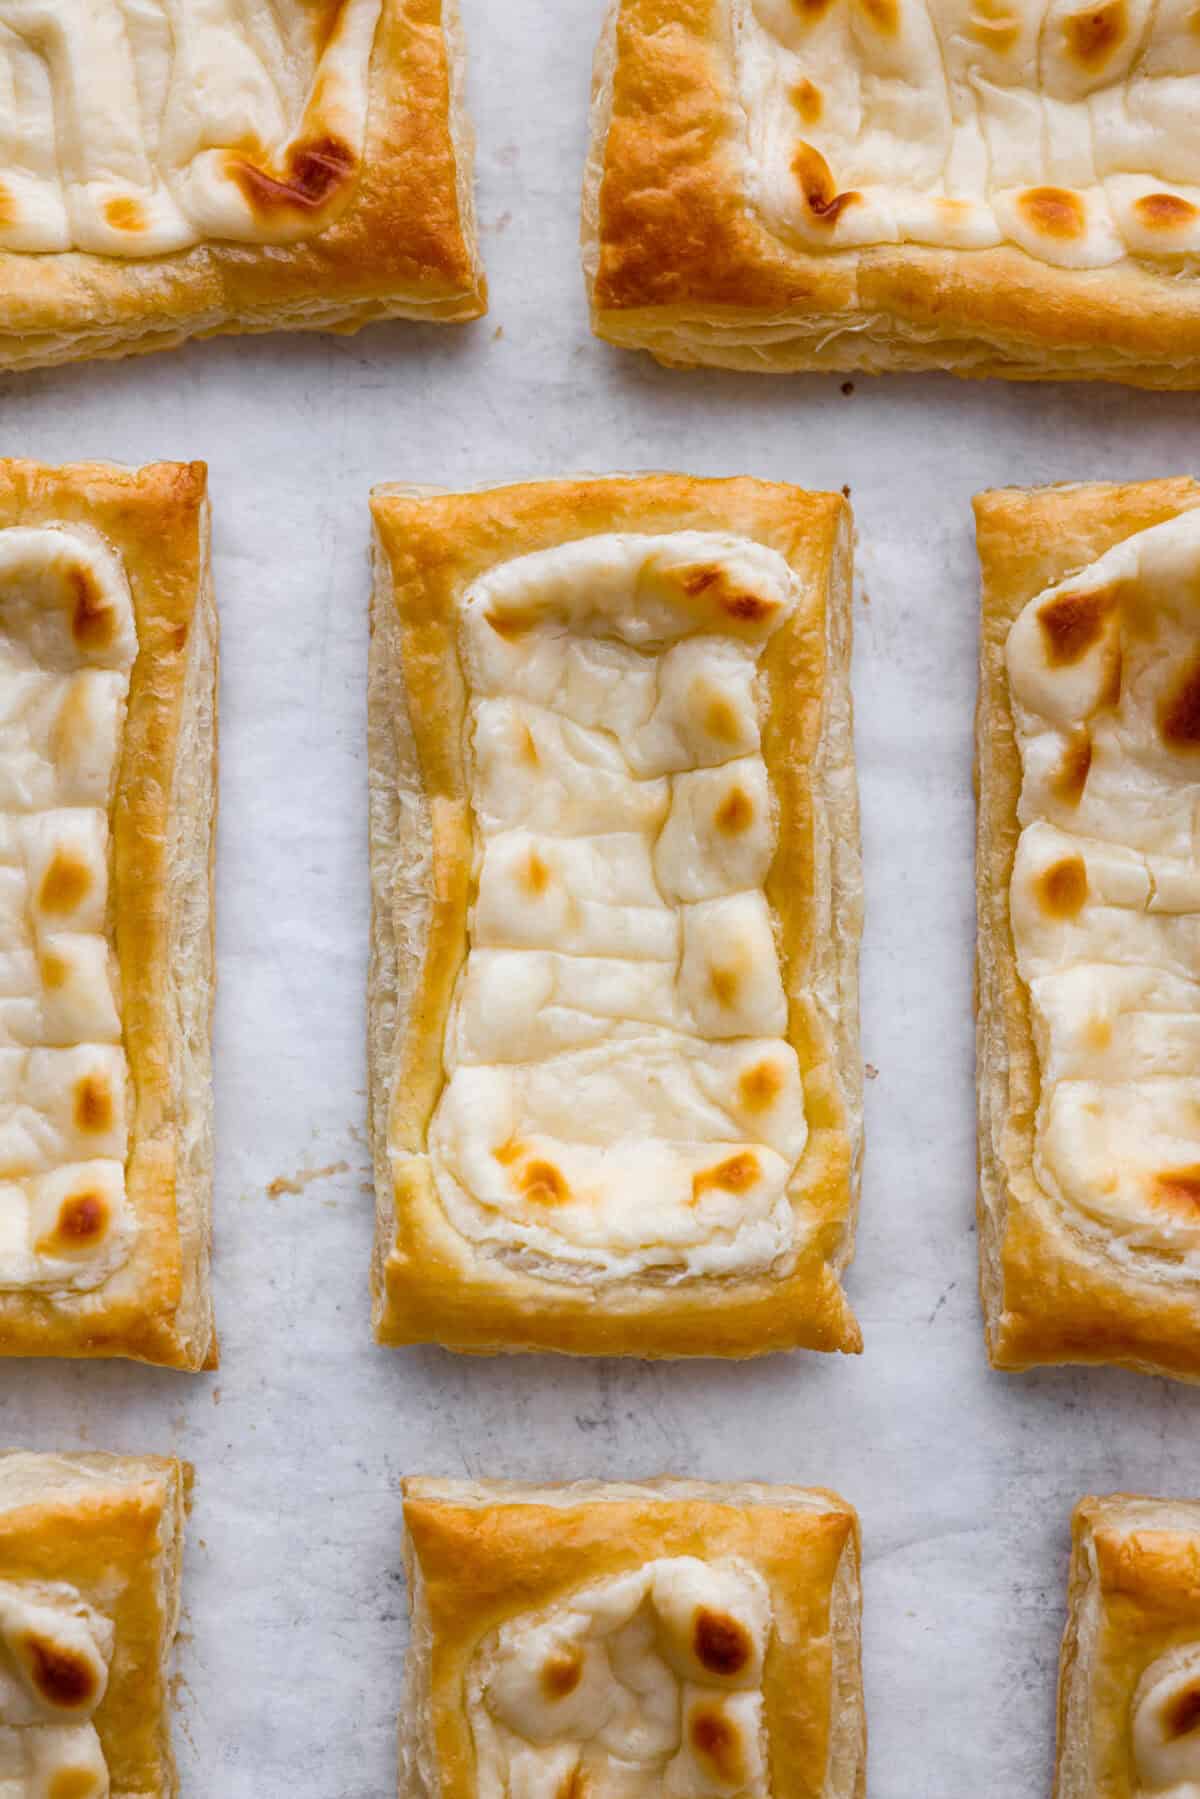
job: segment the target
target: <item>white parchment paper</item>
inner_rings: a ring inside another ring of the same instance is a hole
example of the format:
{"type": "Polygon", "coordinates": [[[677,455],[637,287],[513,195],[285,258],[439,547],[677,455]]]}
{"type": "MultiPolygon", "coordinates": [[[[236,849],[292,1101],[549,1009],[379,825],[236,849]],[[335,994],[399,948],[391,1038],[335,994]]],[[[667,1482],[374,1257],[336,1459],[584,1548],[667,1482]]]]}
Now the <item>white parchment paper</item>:
{"type": "Polygon", "coordinates": [[[12,1445],[182,1453],[197,1464],[176,1730],[187,1799],[383,1799],[395,1790],[394,1736],[405,1635],[397,1482],[405,1471],[546,1479],[671,1473],[831,1484],[860,1507],[865,1531],[865,1651],[874,1799],[1046,1799],[1071,1504],[1085,1490],[1200,1494],[1200,1391],[1115,1372],[989,1373],[975,1287],[971,978],[973,916],[971,750],[978,589],[968,499],[983,485],[1196,472],[1197,401],[1103,387],[960,384],[948,379],[769,378],[669,373],[589,338],[576,244],[590,65],[601,0],[465,0],[492,315],[472,328],[377,327],[354,339],[236,339],[129,362],[0,379],[0,453],[46,460],[204,458],[210,463],[223,646],[219,906],[217,1292],[222,1370],[192,1378],[120,1364],[0,1364],[0,1438],[12,1445]],[[366,1283],[372,1219],[365,1128],[367,489],[381,479],[462,485],[534,474],[638,468],[740,473],[852,490],[860,537],[854,681],[869,904],[863,959],[864,1049],[872,1067],[860,1253],[848,1281],[868,1346],[858,1361],[789,1357],[743,1366],[467,1359],[371,1346],[366,1283]]]}

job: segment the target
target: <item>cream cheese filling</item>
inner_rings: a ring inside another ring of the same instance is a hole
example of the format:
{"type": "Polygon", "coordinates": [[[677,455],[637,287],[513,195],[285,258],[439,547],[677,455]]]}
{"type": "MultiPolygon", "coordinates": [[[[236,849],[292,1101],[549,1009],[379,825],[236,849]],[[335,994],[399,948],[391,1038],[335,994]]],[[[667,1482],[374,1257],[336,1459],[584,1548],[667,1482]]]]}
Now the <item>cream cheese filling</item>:
{"type": "Polygon", "coordinates": [[[1200,38],[1192,0],[880,0],[731,0],[738,86],[746,122],[746,180],[750,197],[771,229],[807,250],[908,243],[958,250],[1013,244],[1043,262],[1073,269],[1104,268],[1130,257],[1193,257],[1200,254],[1200,38]]]}
{"type": "Polygon", "coordinates": [[[123,1046],[116,964],[108,933],[109,819],[137,641],[130,590],[121,563],[95,535],[78,528],[0,529],[0,1288],[39,1288],[54,1292],[95,1288],[128,1257],[133,1228],[125,1193],[128,1070],[123,1046]]]}
{"type": "Polygon", "coordinates": [[[295,241],[325,227],[345,204],[362,160],[367,115],[369,62],[382,0],[0,0],[0,249],[30,252],[82,250],[115,257],[153,257],[215,239],[267,244],[295,241]]]}
{"type": "Polygon", "coordinates": [[[764,1734],[762,1672],[773,1620],[769,1592],[758,1573],[744,1564],[679,1557],[653,1561],[633,1573],[602,1581],[547,1612],[509,1620],[478,1651],[468,1674],[468,1712],[476,1752],[479,1799],[555,1799],[591,1794],[612,1799],[770,1799],[764,1734]]]}
{"type": "Polygon", "coordinates": [[[1194,1644],[1174,1649],[1154,1662],[1143,1674],[1134,1697],[1132,1712],[1133,1757],[1138,1781],[1138,1799],[1200,1799],[1200,1645],[1194,1644]]]}
{"type": "Polygon", "coordinates": [[[62,1583],[0,1581],[0,1799],[107,1799],[111,1782],[92,1717],[106,1690],[113,1647],[113,1624],[86,1604],[74,1589],[62,1583]]]}
{"type": "Polygon", "coordinates": [[[1126,540],[1082,573],[1030,601],[1013,625],[1007,644],[1008,675],[1023,776],[1010,907],[1019,974],[1029,989],[1042,1086],[1035,1133],[1035,1175],[1046,1193],[1104,1228],[1115,1250],[1153,1253],[1169,1269],[1200,1250],[1200,793],[1200,513],[1189,512],[1126,540]]]}
{"type": "Polygon", "coordinates": [[[445,1037],[445,1085],[427,1135],[436,1189],[451,1221],[466,1237],[569,1278],[732,1276],[783,1266],[796,1250],[789,1182],[808,1138],[799,1065],[786,1036],[787,1010],[772,914],[763,886],[777,840],[773,801],[761,746],[757,665],[764,643],[795,606],[794,576],[778,554],[737,538],[683,531],[666,537],[592,537],[500,566],[471,587],[461,607],[460,653],[467,680],[470,793],[475,829],[475,887],[467,949],[445,1037]]]}

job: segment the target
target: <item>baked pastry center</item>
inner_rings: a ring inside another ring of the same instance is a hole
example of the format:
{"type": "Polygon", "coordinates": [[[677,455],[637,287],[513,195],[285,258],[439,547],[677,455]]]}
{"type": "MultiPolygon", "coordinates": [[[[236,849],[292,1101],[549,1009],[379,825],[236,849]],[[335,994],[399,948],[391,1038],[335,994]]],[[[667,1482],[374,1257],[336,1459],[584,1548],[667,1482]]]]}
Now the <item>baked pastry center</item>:
{"type": "Polygon", "coordinates": [[[1170,1652],[1150,1666],[1142,1676],[1133,1704],[1132,1735],[1139,1799],[1193,1799],[1200,1790],[1200,1647],[1193,1646],[1170,1652]]]}
{"type": "Polygon", "coordinates": [[[61,1583],[0,1582],[0,1799],[105,1799],[109,1792],[109,1772],[92,1718],[105,1693],[113,1645],[113,1624],[90,1608],[74,1589],[61,1583]]]}
{"type": "Polygon", "coordinates": [[[772,795],[762,753],[756,675],[763,647],[795,603],[793,575],[777,553],[739,539],[686,531],[665,537],[600,536],[509,562],[475,583],[461,606],[460,653],[469,688],[468,725],[475,887],[466,954],[443,1045],[446,1083],[429,1128],[428,1149],[440,1199],[458,1230],[501,1254],[552,1262],[565,1277],[724,1275],[781,1267],[795,1250],[788,1186],[808,1135],[797,1055],[785,1039],[788,1010],[764,882],[776,846],[772,795]]]}
{"type": "Polygon", "coordinates": [[[80,250],[120,257],[157,256],[209,240],[284,243],[305,237],[327,226],[348,201],[361,163],[367,116],[368,65],[383,0],[60,0],[0,0],[0,249],[33,252],[80,250]]]}
{"type": "Polygon", "coordinates": [[[748,190],[771,229],[810,250],[904,243],[968,250],[1010,243],[1046,263],[1077,269],[1104,267],[1130,257],[1194,256],[1200,252],[1200,33],[1194,0],[1100,0],[1086,5],[1026,0],[731,0],[739,89],[746,116],[748,190]]]}
{"type": "Polygon", "coordinates": [[[1200,879],[1196,835],[1200,804],[1200,512],[1188,512],[1122,542],[1083,573],[1030,601],[1012,626],[1007,646],[1008,675],[1023,776],[1010,912],[1019,972],[1029,989],[1041,1082],[1033,1164],[1045,1192],[1105,1228],[1115,1251],[1153,1252],[1172,1271],[1200,1249],[1200,879]]]}
{"type": "Polygon", "coordinates": [[[622,1799],[700,1799],[706,1796],[769,1799],[763,1723],[762,1670],[772,1619],[770,1596],[761,1576],[746,1566],[680,1557],[653,1561],[636,1572],[596,1584],[547,1614],[509,1621],[478,1654],[469,1676],[469,1713],[477,1759],[479,1799],[498,1799],[519,1792],[545,1799],[580,1799],[589,1793],[619,1793],[622,1799]]]}
{"type": "Polygon", "coordinates": [[[0,1288],[84,1289],[98,1286],[128,1254],[133,1226],[125,1196],[127,1074],[114,965],[107,929],[109,815],[137,641],[130,594],[121,564],[97,539],[82,530],[13,528],[0,531],[0,1288]]]}

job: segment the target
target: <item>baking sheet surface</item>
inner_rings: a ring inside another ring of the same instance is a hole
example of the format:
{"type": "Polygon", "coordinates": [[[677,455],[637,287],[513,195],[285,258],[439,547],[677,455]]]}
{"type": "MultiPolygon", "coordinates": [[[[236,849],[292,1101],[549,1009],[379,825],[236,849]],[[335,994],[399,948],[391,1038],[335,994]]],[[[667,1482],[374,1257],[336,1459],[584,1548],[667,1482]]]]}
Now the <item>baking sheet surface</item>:
{"type": "Polygon", "coordinates": [[[397,1483],[404,1472],[539,1479],[677,1474],[830,1484],[860,1507],[865,1535],[865,1647],[873,1799],[1045,1799],[1071,1505],[1086,1490],[1200,1494],[1200,1391],[1112,1371],[990,1374],[981,1345],[974,1228],[971,741],[977,601],[969,496],[985,485],[1197,472],[1197,400],[1104,388],[673,374],[589,338],[576,241],[590,66],[600,0],[464,0],[492,314],[471,328],[379,327],[352,339],[234,339],[140,360],[0,379],[0,453],[45,459],[208,460],[223,641],[219,913],[217,1266],[221,1372],[193,1378],[124,1365],[0,1364],[0,1434],[10,1445],[183,1453],[197,1464],[175,1736],[189,1799],[383,1799],[395,1791],[394,1732],[405,1636],[397,1483]],[[862,970],[868,1142],[859,1253],[848,1284],[867,1342],[857,1361],[790,1357],[742,1367],[455,1358],[437,1351],[381,1352],[369,1342],[367,1276],[372,1220],[365,1124],[367,490],[382,479],[460,485],[532,475],[645,468],[754,475],[852,491],[860,539],[854,680],[868,906],[862,970]]]}

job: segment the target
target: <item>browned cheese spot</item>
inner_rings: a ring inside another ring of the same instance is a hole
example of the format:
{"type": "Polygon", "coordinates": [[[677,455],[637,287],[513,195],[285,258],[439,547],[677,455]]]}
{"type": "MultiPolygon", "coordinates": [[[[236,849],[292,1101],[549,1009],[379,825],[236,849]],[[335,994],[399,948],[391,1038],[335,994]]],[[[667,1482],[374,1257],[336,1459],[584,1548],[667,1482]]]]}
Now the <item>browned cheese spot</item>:
{"type": "Polygon", "coordinates": [[[1177,1739],[1193,1732],[1200,1724],[1200,1684],[1195,1684],[1186,1688],[1173,1698],[1164,1715],[1164,1724],[1169,1739],[1177,1739]]]}
{"type": "Polygon", "coordinates": [[[104,209],[106,220],[114,229],[134,233],[142,231],[146,228],[146,219],[144,209],[139,201],[133,196],[124,196],[111,199],[106,204],[104,209]]]}
{"type": "Polygon", "coordinates": [[[570,1199],[570,1190],[566,1179],[558,1169],[546,1161],[538,1160],[526,1165],[521,1174],[519,1183],[522,1194],[532,1204],[551,1206],[564,1203],[570,1199]]]}
{"type": "Polygon", "coordinates": [[[809,23],[815,23],[828,12],[834,0],[791,0],[792,9],[800,18],[809,23]]]}
{"type": "Polygon", "coordinates": [[[546,892],[552,881],[552,872],[536,850],[531,850],[522,877],[522,884],[533,897],[539,897],[546,892]]]}
{"type": "Polygon", "coordinates": [[[693,1648],[697,1661],[709,1671],[724,1676],[734,1676],[749,1664],[752,1653],[752,1641],[747,1631],[736,1619],[701,1607],[697,1611],[693,1633],[693,1648]]]}
{"type": "Polygon", "coordinates": [[[1200,1209],[1200,1165],[1191,1165],[1180,1169],[1162,1171],[1153,1177],[1153,1196],[1157,1202],[1178,1211],[1193,1212],[1200,1209]]]}
{"type": "Polygon", "coordinates": [[[900,23],[900,11],[897,0],[859,0],[861,10],[878,31],[885,35],[894,36],[898,32],[900,23]]]}
{"type": "Polygon", "coordinates": [[[717,741],[726,744],[736,744],[741,738],[740,723],[737,712],[732,703],[703,682],[697,682],[694,692],[704,732],[717,741]]]}
{"type": "Polygon", "coordinates": [[[737,969],[720,968],[715,966],[710,969],[709,978],[710,990],[719,1004],[727,1008],[735,1005],[740,984],[740,975],[737,969]]]}
{"type": "Polygon", "coordinates": [[[493,1157],[501,1166],[510,1166],[523,1155],[523,1147],[517,1140],[510,1139],[492,1151],[493,1157]]]}
{"type": "Polygon", "coordinates": [[[820,90],[807,78],[802,78],[791,90],[792,101],[802,120],[809,125],[815,124],[820,120],[823,110],[823,97],[820,90]]]}
{"type": "Polygon", "coordinates": [[[99,1075],[89,1075],[82,1078],[75,1088],[73,1113],[76,1128],[83,1132],[107,1132],[112,1128],[114,1113],[112,1094],[106,1079],[99,1075]]]}
{"type": "Polygon", "coordinates": [[[587,1799],[592,1790],[587,1775],[578,1767],[565,1776],[555,1795],[555,1799],[587,1799]]]}
{"type": "Polygon", "coordinates": [[[1164,741],[1172,750],[1192,752],[1200,748],[1200,658],[1195,658],[1168,691],[1160,707],[1159,726],[1164,741]]]}
{"type": "Polygon", "coordinates": [[[28,1632],[19,1645],[28,1653],[32,1683],[39,1696],[49,1705],[60,1710],[77,1710],[89,1704],[95,1696],[96,1681],[90,1664],[71,1651],[28,1632]]]}
{"type": "Polygon", "coordinates": [[[1050,782],[1053,795],[1065,806],[1078,806],[1090,772],[1093,751],[1091,737],[1086,727],[1079,727],[1071,736],[1063,753],[1063,757],[1050,782]]]}
{"type": "Polygon", "coordinates": [[[38,896],[38,903],[42,911],[53,914],[65,914],[74,911],[88,894],[91,886],[91,873],[86,864],[69,850],[59,849],[54,854],[44,874],[38,896]]]}
{"type": "Polygon", "coordinates": [[[696,1203],[709,1191],[714,1189],[739,1194],[749,1191],[760,1176],[760,1167],[757,1159],[751,1152],[742,1152],[709,1169],[696,1174],[693,1178],[692,1204],[696,1203]]]}
{"type": "Polygon", "coordinates": [[[1147,229],[1167,232],[1184,229],[1192,225],[1200,214],[1196,206],[1181,196],[1163,192],[1143,195],[1134,202],[1134,210],[1139,220],[1147,229]]]}
{"type": "Polygon", "coordinates": [[[1018,196],[1017,204],[1029,223],[1045,236],[1062,240],[1076,239],[1084,235],[1086,228],[1086,212],[1080,196],[1074,191],[1051,186],[1042,186],[1028,189],[1018,196]]]}
{"type": "Polygon", "coordinates": [[[115,632],[115,619],[105,597],[86,568],[78,566],[69,572],[68,578],[74,599],[71,628],[74,639],[83,648],[102,651],[111,645],[115,632]]]}
{"type": "Polygon", "coordinates": [[[740,1735],[734,1725],[715,1707],[698,1706],[693,1712],[690,1725],[691,1742],[699,1758],[710,1767],[723,1782],[733,1783],[742,1780],[744,1764],[740,1735]]]}
{"type": "Polygon", "coordinates": [[[48,1790],[48,1799],[96,1799],[100,1789],[97,1785],[97,1775],[87,1768],[64,1768],[54,1772],[48,1790]]]}
{"type": "Polygon", "coordinates": [[[89,1248],[103,1237],[108,1225],[108,1207],[102,1195],[91,1191],[86,1191],[68,1197],[63,1203],[54,1229],[40,1240],[36,1246],[39,1254],[53,1254],[89,1248]]]}
{"type": "Polygon", "coordinates": [[[718,830],[725,835],[740,835],[750,828],[755,816],[753,800],[742,788],[735,786],[725,795],[714,816],[714,822],[718,830]]]}
{"type": "Polygon", "coordinates": [[[1101,639],[1115,603],[1114,595],[1109,589],[1089,592],[1066,592],[1048,601],[1039,609],[1037,616],[1047,661],[1055,668],[1077,664],[1101,639]]]}
{"type": "Polygon", "coordinates": [[[251,207],[258,215],[266,217],[282,212],[316,213],[348,184],[357,167],[353,149],[329,135],[296,143],[289,150],[285,168],[281,174],[269,173],[254,162],[235,153],[229,158],[228,168],[251,207]]]}
{"type": "Polygon", "coordinates": [[[346,8],[347,0],[307,0],[313,37],[313,48],[318,59],[324,54],[336,32],[346,8]]]}
{"type": "Polygon", "coordinates": [[[1112,1046],[1113,1028],[1111,1021],[1106,1017],[1098,1015],[1089,1019],[1085,1029],[1085,1039],[1088,1047],[1097,1052],[1103,1052],[1112,1046]]]}
{"type": "Polygon", "coordinates": [[[513,641],[524,635],[532,628],[533,618],[529,612],[511,609],[488,612],[485,616],[487,624],[501,637],[506,641],[513,641]]]}
{"type": "Polygon", "coordinates": [[[66,983],[69,971],[66,961],[54,951],[44,951],[40,958],[40,972],[43,985],[49,991],[56,991],[66,983]]]}
{"type": "Polygon", "coordinates": [[[519,752],[521,760],[532,767],[540,766],[540,757],[532,731],[527,724],[521,724],[520,729],[520,745],[519,752]]]}
{"type": "Polygon", "coordinates": [[[977,0],[968,22],[968,33],[981,45],[996,52],[1003,52],[1013,47],[1020,39],[1022,23],[1007,0],[977,0]]]}
{"type": "Polygon", "coordinates": [[[1075,918],[1084,905],[1088,890],[1086,866],[1081,856],[1073,855],[1062,859],[1043,870],[1036,883],[1037,896],[1043,911],[1050,916],[1063,919],[1075,918]]]}
{"type": "Polygon", "coordinates": [[[710,593],[723,612],[732,619],[745,622],[757,622],[769,616],[778,609],[777,602],[731,586],[724,571],[720,567],[705,566],[684,571],[681,581],[683,592],[692,599],[710,593]]]}
{"type": "Polygon", "coordinates": [[[1126,0],[1101,0],[1100,4],[1066,16],[1063,27],[1067,52],[1087,71],[1096,71],[1105,64],[1129,33],[1126,0]]]}
{"type": "Polygon", "coordinates": [[[747,1110],[753,1112],[765,1111],[773,1105],[783,1087],[783,1078],[775,1065],[767,1060],[743,1072],[739,1078],[738,1089],[742,1106],[747,1110]]]}
{"type": "Polygon", "coordinates": [[[550,1657],[543,1665],[540,1672],[540,1683],[544,1696],[549,1700],[557,1700],[567,1697],[578,1687],[583,1671],[583,1658],[578,1650],[571,1649],[550,1657]]]}
{"type": "Polygon", "coordinates": [[[792,159],[792,171],[802,189],[805,202],[810,212],[816,220],[832,227],[845,209],[860,198],[857,192],[838,193],[830,168],[824,158],[813,146],[801,141],[797,146],[792,159]]]}

